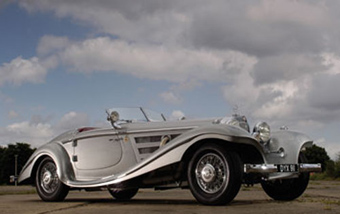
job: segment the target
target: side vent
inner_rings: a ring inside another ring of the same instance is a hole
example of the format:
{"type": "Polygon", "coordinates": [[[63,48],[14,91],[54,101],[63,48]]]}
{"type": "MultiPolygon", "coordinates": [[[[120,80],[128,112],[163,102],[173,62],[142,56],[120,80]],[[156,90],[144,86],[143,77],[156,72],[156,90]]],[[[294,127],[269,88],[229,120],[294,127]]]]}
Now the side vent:
{"type": "Polygon", "coordinates": [[[155,147],[151,147],[145,148],[139,148],[138,150],[140,154],[148,154],[152,153],[158,149],[159,149],[159,146],[155,147]]]}
{"type": "Polygon", "coordinates": [[[161,141],[162,136],[150,136],[148,137],[141,137],[135,138],[136,143],[138,144],[143,143],[160,143],[161,141]]]}
{"type": "MultiPolygon", "coordinates": [[[[146,158],[151,154],[160,148],[161,145],[160,145],[164,136],[165,135],[160,135],[156,136],[149,136],[137,137],[134,139],[136,143],[137,148],[139,155],[140,160],[142,160],[146,158]]],[[[180,135],[176,134],[178,135],[171,135],[171,140],[180,135]]]]}

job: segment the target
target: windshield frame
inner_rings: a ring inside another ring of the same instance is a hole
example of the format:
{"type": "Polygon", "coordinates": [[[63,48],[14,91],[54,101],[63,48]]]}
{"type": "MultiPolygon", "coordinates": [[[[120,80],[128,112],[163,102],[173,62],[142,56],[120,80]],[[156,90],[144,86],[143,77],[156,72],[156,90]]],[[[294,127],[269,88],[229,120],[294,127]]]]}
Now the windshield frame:
{"type": "Polygon", "coordinates": [[[157,112],[152,110],[140,107],[125,107],[123,108],[111,108],[107,110],[108,114],[110,114],[114,111],[118,112],[119,116],[119,121],[130,122],[162,122],[166,121],[166,119],[163,114],[157,112]]]}

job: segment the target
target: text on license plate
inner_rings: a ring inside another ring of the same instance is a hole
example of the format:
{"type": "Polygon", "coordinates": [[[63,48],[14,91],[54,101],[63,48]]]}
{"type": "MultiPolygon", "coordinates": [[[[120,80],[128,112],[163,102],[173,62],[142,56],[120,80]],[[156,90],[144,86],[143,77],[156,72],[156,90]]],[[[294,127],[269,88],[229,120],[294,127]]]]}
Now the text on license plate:
{"type": "Polygon", "coordinates": [[[278,172],[296,172],[300,171],[298,169],[298,165],[296,164],[278,164],[277,166],[278,172]]]}

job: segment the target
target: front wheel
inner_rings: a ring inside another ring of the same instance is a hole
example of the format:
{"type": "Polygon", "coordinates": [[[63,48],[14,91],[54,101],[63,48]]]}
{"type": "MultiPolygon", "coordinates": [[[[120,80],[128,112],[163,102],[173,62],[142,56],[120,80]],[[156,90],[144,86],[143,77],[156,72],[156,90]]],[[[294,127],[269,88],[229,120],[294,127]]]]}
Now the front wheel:
{"type": "Polygon", "coordinates": [[[108,189],[109,192],[116,200],[121,201],[127,201],[134,197],[137,193],[138,192],[138,188],[135,188],[131,189],[122,190],[112,189],[108,189]]]}
{"type": "Polygon", "coordinates": [[[309,180],[309,173],[301,173],[298,178],[290,179],[283,179],[272,181],[264,181],[261,183],[262,187],[268,196],[269,196],[275,200],[289,201],[297,198],[302,195],[307,187],[309,180]]]}
{"type": "Polygon", "coordinates": [[[55,202],[56,201],[63,201],[67,195],[69,191],[69,187],[62,183],[59,179],[57,173],[57,169],[56,165],[53,160],[49,157],[45,157],[39,165],[37,170],[35,182],[37,192],[42,200],[47,201],[55,202]]]}
{"type": "MultiPolygon", "coordinates": [[[[269,196],[275,200],[288,201],[293,200],[297,198],[303,194],[307,187],[309,182],[309,172],[305,172],[299,174],[298,178],[288,179],[282,179],[271,181],[262,181],[261,184],[263,189],[266,193],[269,196]]],[[[300,152],[299,161],[300,162],[307,162],[307,161],[303,154],[301,153],[300,152]]]]}
{"type": "Polygon", "coordinates": [[[207,205],[223,205],[228,203],[234,199],[240,189],[242,177],[241,161],[237,153],[232,151],[228,151],[224,148],[216,144],[206,144],[197,150],[190,161],[189,164],[187,173],[189,186],[192,193],[198,202],[207,205]]]}

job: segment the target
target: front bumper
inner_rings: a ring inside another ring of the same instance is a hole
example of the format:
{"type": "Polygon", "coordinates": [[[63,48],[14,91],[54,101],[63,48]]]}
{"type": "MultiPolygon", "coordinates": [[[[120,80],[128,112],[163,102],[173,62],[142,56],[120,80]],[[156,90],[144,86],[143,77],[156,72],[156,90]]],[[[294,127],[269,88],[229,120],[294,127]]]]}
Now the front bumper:
{"type": "Polygon", "coordinates": [[[257,173],[261,174],[276,173],[290,172],[290,173],[311,172],[321,172],[322,170],[321,164],[318,164],[301,163],[299,164],[271,164],[244,164],[244,173],[257,173]]]}

